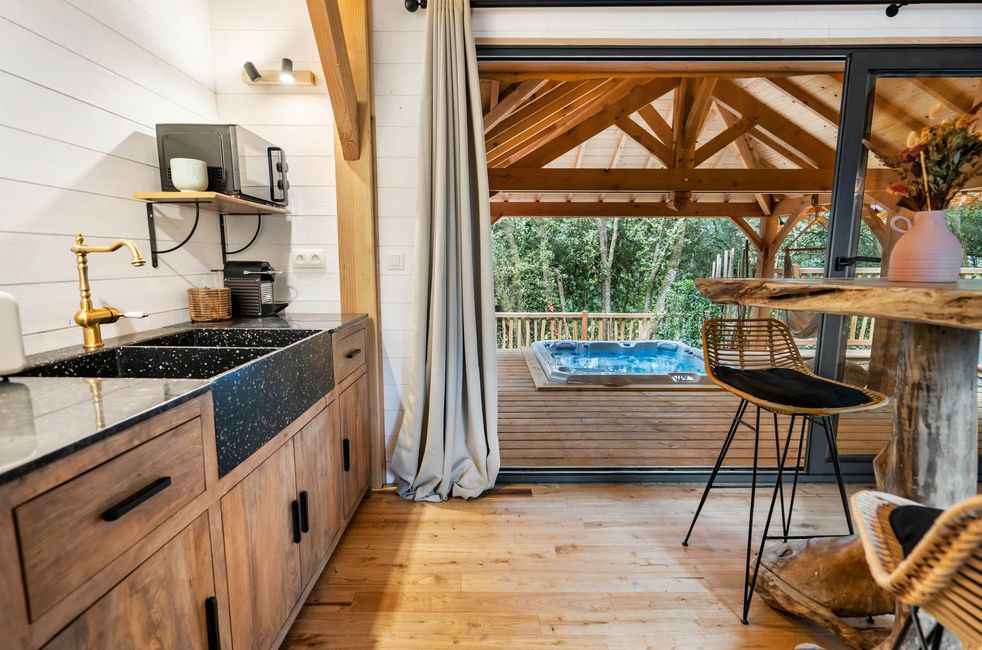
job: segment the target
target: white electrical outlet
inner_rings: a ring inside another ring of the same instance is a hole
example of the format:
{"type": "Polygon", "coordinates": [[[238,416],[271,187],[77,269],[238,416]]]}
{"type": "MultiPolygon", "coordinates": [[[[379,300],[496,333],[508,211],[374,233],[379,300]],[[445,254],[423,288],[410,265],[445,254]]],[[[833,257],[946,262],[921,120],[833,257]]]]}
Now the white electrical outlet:
{"type": "Polygon", "coordinates": [[[324,269],[326,265],[324,249],[293,249],[291,252],[292,264],[294,269],[324,269]]]}
{"type": "Polygon", "coordinates": [[[386,270],[397,271],[405,270],[404,254],[400,252],[398,253],[389,253],[386,257],[385,266],[386,270]]]}

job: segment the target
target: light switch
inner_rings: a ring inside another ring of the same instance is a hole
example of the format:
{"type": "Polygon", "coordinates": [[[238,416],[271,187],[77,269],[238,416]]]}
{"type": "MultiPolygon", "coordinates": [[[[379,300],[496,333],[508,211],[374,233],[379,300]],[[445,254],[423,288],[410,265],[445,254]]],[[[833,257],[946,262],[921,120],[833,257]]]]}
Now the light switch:
{"type": "Polygon", "coordinates": [[[386,270],[397,271],[405,270],[405,262],[403,253],[389,253],[386,257],[386,262],[385,266],[386,270]]]}

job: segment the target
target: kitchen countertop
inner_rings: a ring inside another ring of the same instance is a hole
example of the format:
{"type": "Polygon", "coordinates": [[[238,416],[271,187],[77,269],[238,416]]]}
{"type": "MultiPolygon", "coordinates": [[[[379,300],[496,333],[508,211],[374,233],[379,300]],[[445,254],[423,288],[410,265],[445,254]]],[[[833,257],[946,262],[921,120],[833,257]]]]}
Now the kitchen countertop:
{"type": "MultiPolygon", "coordinates": [[[[86,378],[76,377],[14,377],[0,384],[0,483],[4,483],[126,429],[163,411],[211,390],[223,380],[234,389],[235,378],[244,367],[252,370],[240,374],[247,376],[263,372],[269,365],[269,359],[298,346],[290,346],[244,364],[228,372],[209,379],[86,378]]],[[[364,314],[307,314],[299,313],[265,318],[241,318],[214,323],[183,323],[106,340],[103,351],[190,329],[309,329],[331,333],[365,320],[364,314]]],[[[80,345],[28,356],[28,368],[78,356],[84,353],[80,345]]]]}

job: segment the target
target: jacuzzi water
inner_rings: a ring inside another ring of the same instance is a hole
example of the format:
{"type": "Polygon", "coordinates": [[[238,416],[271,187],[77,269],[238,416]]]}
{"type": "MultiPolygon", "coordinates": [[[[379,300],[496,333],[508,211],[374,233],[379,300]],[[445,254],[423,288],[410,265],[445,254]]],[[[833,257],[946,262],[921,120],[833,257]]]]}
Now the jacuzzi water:
{"type": "Polygon", "coordinates": [[[652,341],[630,342],[603,341],[593,342],[557,341],[541,341],[533,343],[532,349],[549,381],[572,383],[593,383],[621,385],[631,383],[707,383],[702,352],[677,341],[656,340],[652,341]]]}

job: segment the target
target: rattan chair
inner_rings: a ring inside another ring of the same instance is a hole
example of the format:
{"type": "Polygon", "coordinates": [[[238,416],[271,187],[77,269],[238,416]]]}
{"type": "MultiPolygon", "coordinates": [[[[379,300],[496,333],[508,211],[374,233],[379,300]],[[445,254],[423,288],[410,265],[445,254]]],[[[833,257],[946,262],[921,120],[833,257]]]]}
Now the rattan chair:
{"type": "Polygon", "coordinates": [[[883,406],[889,400],[881,393],[817,376],[805,364],[788,328],[781,320],[767,319],[710,319],[703,325],[702,334],[706,371],[712,382],[741,399],[683,543],[686,546],[739,427],[743,425],[755,434],[746,558],[742,623],[746,624],[764,546],[769,539],[805,539],[815,535],[789,535],[803,451],[804,437],[808,422],[812,421],[823,429],[829,449],[849,535],[853,533],[848,501],[841,473],[831,415],[867,410],[883,406]],[[755,563],[752,569],[753,531],[761,431],[760,424],[761,409],[772,413],[777,464],[773,493],[755,563]],[[784,472],[796,424],[800,424],[789,504],[785,507],[784,472]],[[780,497],[781,535],[770,538],[769,531],[778,497],[780,497]],[[778,424],[778,414],[792,417],[782,446],[778,424]],[[756,407],[756,416],[753,424],[743,420],[749,405],[756,407]]]}
{"type": "Polygon", "coordinates": [[[922,648],[940,646],[942,629],[947,629],[958,638],[967,650],[979,650],[982,646],[982,496],[971,497],[940,513],[931,526],[906,554],[890,520],[891,513],[903,506],[917,506],[916,502],[882,492],[864,491],[853,495],[851,502],[870,570],[877,583],[912,610],[894,647],[899,649],[913,626],[922,648]],[[917,616],[921,608],[939,623],[929,634],[925,635],[917,616]]]}

